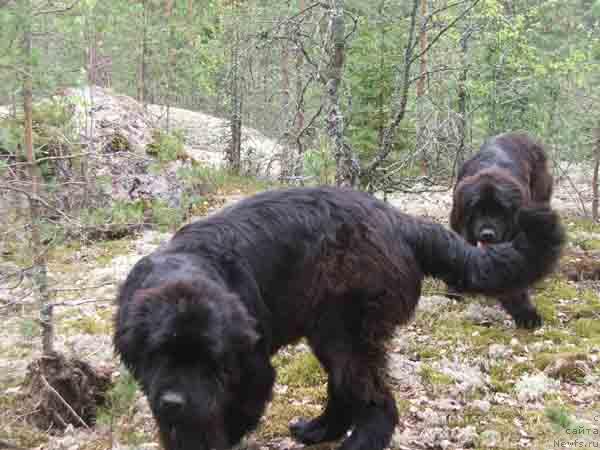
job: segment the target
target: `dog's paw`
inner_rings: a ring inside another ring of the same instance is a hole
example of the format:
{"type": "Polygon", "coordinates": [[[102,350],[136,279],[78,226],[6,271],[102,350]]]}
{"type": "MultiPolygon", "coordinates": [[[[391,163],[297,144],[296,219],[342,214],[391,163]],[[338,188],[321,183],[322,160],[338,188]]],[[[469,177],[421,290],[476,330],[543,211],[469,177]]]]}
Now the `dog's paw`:
{"type": "Polygon", "coordinates": [[[291,434],[296,440],[306,445],[313,445],[327,440],[327,426],[324,424],[318,418],[311,420],[300,419],[290,424],[289,427],[291,434]]]}
{"type": "Polygon", "coordinates": [[[448,298],[457,301],[464,301],[464,297],[455,287],[449,286],[447,287],[446,296],[448,298]]]}
{"type": "Polygon", "coordinates": [[[543,325],[543,319],[535,309],[525,309],[514,315],[513,318],[517,327],[523,329],[529,329],[529,330],[538,328],[543,325]]]}

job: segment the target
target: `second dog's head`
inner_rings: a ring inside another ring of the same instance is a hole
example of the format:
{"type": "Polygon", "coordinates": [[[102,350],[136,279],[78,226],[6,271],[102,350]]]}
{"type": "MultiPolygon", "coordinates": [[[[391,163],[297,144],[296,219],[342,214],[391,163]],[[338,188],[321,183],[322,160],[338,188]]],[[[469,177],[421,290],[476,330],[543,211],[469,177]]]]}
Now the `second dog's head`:
{"type": "Polygon", "coordinates": [[[469,242],[477,243],[478,247],[512,240],[519,230],[517,219],[519,210],[524,203],[525,194],[518,182],[511,177],[496,171],[481,173],[474,177],[467,178],[458,186],[456,194],[459,202],[463,218],[463,233],[469,242]]]}

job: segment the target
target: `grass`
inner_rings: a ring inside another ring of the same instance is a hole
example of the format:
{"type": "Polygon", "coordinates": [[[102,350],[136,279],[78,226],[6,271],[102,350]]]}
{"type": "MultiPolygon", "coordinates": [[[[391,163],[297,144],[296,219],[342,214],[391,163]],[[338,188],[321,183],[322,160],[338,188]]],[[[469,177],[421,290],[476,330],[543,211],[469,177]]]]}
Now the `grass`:
{"type": "Polygon", "coordinates": [[[277,381],[282,384],[292,387],[316,387],[326,382],[326,376],[318,361],[311,352],[301,352],[291,355],[277,355],[274,359],[274,366],[277,371],[277,381]]]}

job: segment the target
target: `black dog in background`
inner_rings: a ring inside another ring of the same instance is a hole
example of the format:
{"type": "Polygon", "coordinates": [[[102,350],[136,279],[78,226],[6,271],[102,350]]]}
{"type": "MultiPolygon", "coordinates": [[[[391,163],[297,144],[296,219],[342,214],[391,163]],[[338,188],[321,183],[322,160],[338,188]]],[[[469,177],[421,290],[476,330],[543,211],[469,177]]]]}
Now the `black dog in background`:
{"type": "MultiPolygon", "coordinates": [[[[534,203],[549,204],[552,196],[553,178],[548,167],[547,157],[541,144],[524,133],[505,133],[494,137],[485,142],[477,153],[462,166],[454,190],[453,205],[450,217],[451,228],[465,237],[467,241],[473,245],[483,246],[512,240],[519,231],[518,212],[521,207],[534,203]]],[[[523,328],[536,328],[542,324],[542,319],[531,301],[527,288],[498,296],[503,307],[513,318],[517,326],[523,328]]],[[[449,286],[449,291],[452,296],[458,290],[453,286],[449,286]]]]}
{"type": "Polygon", "coordinates": [[[330,188],[298,188],[260,193],[179,230],[167,246],[138,261],[119,292],[114,345],[147,395],[166,450],[221,450],[236,444],[245,433],[255,428],[270,398],[275,375],[270,359],[279,348],[305,337],[328,375],[328,401],[321,416],[292,425],[291,431],[298,441],[309,444],[341,438],[352,428],[352,433],[341,443],[341,450],[380,450],[387,446],[399,418],[395,402],[385,382],[385,343],[397,326],[410,320],[420,295],[422,281],[427,274],[438,277],[470,293],[499,294],[509,286],[523,288],[545,276],[558,260],[564,237],[558,216],[545,206],[521,209],[518,221],[522,232],[513,242],[481,248],[470,246],[458,235],[439,225],[408,216],[367,194],[350,190],[330,188]]]}

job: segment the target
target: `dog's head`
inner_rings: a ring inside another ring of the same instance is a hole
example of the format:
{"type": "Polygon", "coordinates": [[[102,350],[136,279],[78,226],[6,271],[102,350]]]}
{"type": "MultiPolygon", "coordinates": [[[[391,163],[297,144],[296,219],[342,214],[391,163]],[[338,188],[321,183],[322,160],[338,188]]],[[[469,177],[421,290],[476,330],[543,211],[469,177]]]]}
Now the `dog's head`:
{"type": "Polygon", "coordinates": [[[227,410],[235,406],[236,400],[232,394],[241,381],[241,362],[245,353],[251,352],[258,339],[254,321],[237,297],[220,285],[207,279],[196,279],[192,281],[167,283],[155,288],[139,290],[127,306],[129,310],[117,328],[115,342],[117,350],[142,386],[158,424],[162,442],[166,450],[221,450],[233,445],[226,421],[227,410]]]}
{"type": "Polygon", "coordinates": [[[461,198],[463,217],[463,233],[468,241],[481,246],[512,240],[518,231],[517,214],[524,202],[525,195],[520,185],[515,179],[499,176],[495,174],[483,174],[469,182],[463,183],[461,187],[461,198]]]}

